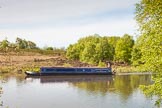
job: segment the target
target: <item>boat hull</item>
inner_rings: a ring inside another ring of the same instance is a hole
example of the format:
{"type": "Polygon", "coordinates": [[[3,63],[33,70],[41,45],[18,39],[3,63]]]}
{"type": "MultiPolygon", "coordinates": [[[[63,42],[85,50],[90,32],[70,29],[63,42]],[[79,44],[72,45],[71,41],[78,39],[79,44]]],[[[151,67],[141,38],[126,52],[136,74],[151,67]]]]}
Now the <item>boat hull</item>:
{"type": "Polygon", "coordinates": [[[29,76],[43,76],[56,75],[114,75],[114,73],[40,73],[42,74],[34,72],[32,73],[28,73],[26,70],[25,74],[29,76]]]}
{"type": "Polygon", "coordinates": [[[27,75],[33,76],[52,75],[113,75],[113,71],[112,73],[111,68],[74,68],[58,67],[43,67],[41,68],[39,73],[27,71],[24,73],[27,75]]]}

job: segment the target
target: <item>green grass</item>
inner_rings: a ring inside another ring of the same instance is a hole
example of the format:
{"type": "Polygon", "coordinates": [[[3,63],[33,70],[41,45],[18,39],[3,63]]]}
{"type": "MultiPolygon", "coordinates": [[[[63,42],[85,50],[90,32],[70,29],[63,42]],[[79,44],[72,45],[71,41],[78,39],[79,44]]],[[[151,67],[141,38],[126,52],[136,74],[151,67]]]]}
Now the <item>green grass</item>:
{"type": "Polygon", "coordinates": [[[117,67],[113,67],[113,71],[114,69],[116,73],[121,73],[134,72],[147,72],[147,70],[143,68],[141,67],[143,66],[134,67],[136,66],[115,66],[117,67]]]}
{"type": "Polygon", "coordinates": [[[72,67],[72,65],[68,63],[64,63],[63,66],[66,67],[72,67]]]}

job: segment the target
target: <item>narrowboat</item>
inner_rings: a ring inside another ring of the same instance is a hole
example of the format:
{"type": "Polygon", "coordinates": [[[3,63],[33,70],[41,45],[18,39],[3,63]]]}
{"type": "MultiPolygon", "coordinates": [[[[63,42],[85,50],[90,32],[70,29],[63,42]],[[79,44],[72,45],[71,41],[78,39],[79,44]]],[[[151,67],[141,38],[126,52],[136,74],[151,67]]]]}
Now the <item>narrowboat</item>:
{"type": "Polygon", "coordinates": [[[25,74],[29,76],[29,75],[31,76],[35,76],[50,75],[113,75],[114,73],[112,71],[111,67],[104,68],[90,67],[92,68],[86,67],[87,68],[79,67],[41,67],[40,70],[40,72],[36,72],[26,71],[25,74]]]}

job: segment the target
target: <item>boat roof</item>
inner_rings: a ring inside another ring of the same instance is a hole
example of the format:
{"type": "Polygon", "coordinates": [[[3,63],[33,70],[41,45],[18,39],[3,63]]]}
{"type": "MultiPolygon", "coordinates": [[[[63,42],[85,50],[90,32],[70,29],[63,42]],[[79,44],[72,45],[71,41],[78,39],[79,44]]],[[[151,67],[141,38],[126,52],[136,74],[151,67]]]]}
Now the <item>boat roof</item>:
{"type": "Polygon", "coordinates": [[[59,66],[52,66],[54,67],[48,66],[44,66],[40,68],[108,68],[106,67],[65,67],[61,66],[63,67],[59,66]]]}

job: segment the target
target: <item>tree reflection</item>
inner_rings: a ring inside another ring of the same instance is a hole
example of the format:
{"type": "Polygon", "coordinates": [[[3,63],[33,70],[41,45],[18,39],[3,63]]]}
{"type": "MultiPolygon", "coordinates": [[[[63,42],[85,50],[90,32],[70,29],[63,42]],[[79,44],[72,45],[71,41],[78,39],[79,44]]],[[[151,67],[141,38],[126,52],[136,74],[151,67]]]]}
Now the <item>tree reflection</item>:
{"type": "Polygon", "coordinates": [[[151,83],[151,76],[149,75],[131,75],[127,76],[129,75],[125,75],[123,76],[116,76],[115,78],[115,82],[114,80],[113,85],[114,87],[116,92],[120,93],[121,97],[125,99],[126,99],[131,95],[133,91],[135,91],[139,86],[140,85],[142,84],[147,85],[151,83]]]}
{"type": "Polygon", "coordinates": [[[73,85],[81,89],[84,89],[90,92],[94,92],[95,93],[99,92],[103,94],[103,95],[107,93],[107,90],[108,92],[110,88],[111,90],[110,85],[112,82],[113,81],[100,81],[98,82],[79,82],[73,83],[73,85]]]}
{"type": "Polygon", "coordinates": [[[142,84],[147,85],[151,84],[151,75],[119,75],[121,76],[117,75],[114,78],[114,80],[101,81],[87,82],[76,82],[72,83],[72,85],[79,88],[80,89],[85,90],[89,92],[96,93],[101,93],[102,95],[106,95],[106,93],[111,92],[117,93],[121,95],[120,96],[125,100],[128,99],[128,98],[133,92],[134,91],[142,84]]]}

